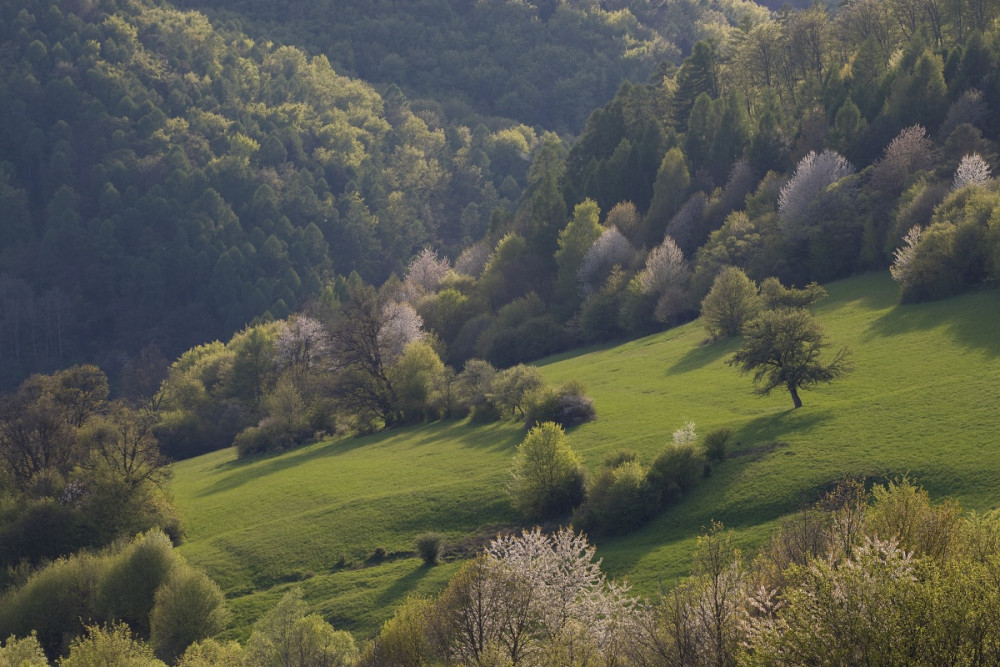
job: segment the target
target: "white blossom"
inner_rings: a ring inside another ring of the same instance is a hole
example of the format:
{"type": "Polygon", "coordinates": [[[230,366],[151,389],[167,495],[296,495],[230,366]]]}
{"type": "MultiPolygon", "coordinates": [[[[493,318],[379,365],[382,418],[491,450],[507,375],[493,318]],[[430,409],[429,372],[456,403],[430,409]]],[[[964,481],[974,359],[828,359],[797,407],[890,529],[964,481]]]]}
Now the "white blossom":
{"type": "Polygon", "coordinates": [[[809,207],[819,194],[830,185],[855,172],[854,168],[846,158],[831,150],[825,150],[818,154],[812,151],[800,160],[791,179],[781,190],[778,203],[780,216],[786,231],[796,231],[806,224],[809,207]]]}
{"type": "Polygon", "coordinates": [[[957,168],[953,183],[953,190],[957,190],[970,185],[982,186],[989,182],[991,175],[991,171],[987,162],[978,153],[973,153],[963,156],[957,168]]]}
{"type": "Polygon", "coordinates": [[[635,249],[616,227],[610,227],[601,234],[584,256],[578,274],[578,283],[581,296],[588,296],[598,290],[610,274],[614,266],[626,267],[632,263],[636,253],[635,249]]]}
{"type": "Polygon", "coordinates": [[[921,226],[915,224],[907,233],[904,237],[904,245],[894,251],[894,260],[890,268],[890,272],[894,280],[904,287],[909,285],[913,276],[913,261],[920,238],[923,230],[921,226]]]}

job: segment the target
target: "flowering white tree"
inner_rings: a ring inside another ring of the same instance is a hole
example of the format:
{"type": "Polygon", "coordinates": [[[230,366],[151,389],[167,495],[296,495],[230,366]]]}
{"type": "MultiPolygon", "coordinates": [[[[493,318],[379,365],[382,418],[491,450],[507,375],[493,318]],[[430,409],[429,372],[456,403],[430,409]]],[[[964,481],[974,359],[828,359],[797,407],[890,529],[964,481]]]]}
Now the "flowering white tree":
{"type": "Polygon", "coordinates": [[[692,445],[697,441],[696,424],[688,419],[682,427],[674,432],[672,436],[673,443],[679,446],[692,445]]]}
{"type": "Polygon", "coordinates": [[[920,170],[930,169],[933,165],[935,149],[933,143],[927,135],[926,129],[920,125],[913,125],[902,130],[885,149],[883,157],[873,166],[871,173],[872,181],[879,190],[895,197],[904,187],[908,176],[920,170]]]}
{"type": "Polygon", "coordinates": [[[778,203],[780,217],[786,232],[799,232],[806,224],[809,207],[820,193],[832,184],[854,173],[854,168],[848,160],[834,151],[826,150],[818,154],[812,151],[800,160],[790,180],[781,190],[778,203]]]}
{"type": "Polygon", "coordinates": [[[330,355],[331,347],[329,336],[320,322],[306,315],[297,315],[288,319],[280,328],[275,344],[275,363],[279,370],[289,370],[295,382],[302,380],[302,375],[319,367],[330,355]]]}
{"type": "Polygon", "coordinates": [[[904,237],[904,245],[894,251],[894,260],[889,269],[893,279],[905,288],[911,283],[913,276],[913,262],[918,244],[923,230],[921,226],[915,224],[904,237]]]}
{"type": "Polygon", "coordinates": [[[582,296],[588,296],[599,289],[610,274],[614,266],[628,267],[634,259],[636,253],[635,249],[618,229],[613,226],[604,231],[585,254],[578,273],[578,279],[579,289],[582,296]]]}
{"type": "Polygon", "coordinates": [[[423,330],[423,320],[411,304],[405,302],[388,301],[383,308],[383,324],[377,335],[379,348],[389,361],[400,357],[408,344],[423,338],[425,334],[423,330]]]}
{"type": "Polygon", "coordinates": [[[953,190],[957,190],[969,185],[974,185],[978,186],[985,185],[991,179],[991,171],[987,162],[977,153],[972,153],[963,156],[957,168],[953,183],[953,190]]]}
{"type": "Polygon", "coordinates": [[[581,634],[601,653],[620,649],[620,642],[625,641],[641,610],[640,601],[628,594],[629,586],[608,580],[600,569],[601,559],[595,560],[595,548],[589,544],[585,536],[563,527],[554,534],[544,535],[538,527],[518,535],[498,536],[486,549],[487,558],[520,579],[532,596],[527,610],[535,630],[532,640],[550,645],[568,641],[580,641],[581,634]]]}
{"type": "Polygon", "coordinates": [[[417,257],[413,259],[408,268],[406,277],[403,283],[403,293],[407,301],[414,303],[422,296],[433,291],[438,287],[450,270],[450,265],[447,259],[438,257],[437,253],[426,247],[417,257]]]}
{"type": "Polygon", "coordinates": [[[688,265],[681,250],[670,236],[666,236],[663,242],[651,251],[647,258],[644,269],[637,275],[643,294],[656,296],[658,300],[655,313],[656,319],[662,322],[667,321],[685,306],[686,287],[690,272],[688,265]]]}

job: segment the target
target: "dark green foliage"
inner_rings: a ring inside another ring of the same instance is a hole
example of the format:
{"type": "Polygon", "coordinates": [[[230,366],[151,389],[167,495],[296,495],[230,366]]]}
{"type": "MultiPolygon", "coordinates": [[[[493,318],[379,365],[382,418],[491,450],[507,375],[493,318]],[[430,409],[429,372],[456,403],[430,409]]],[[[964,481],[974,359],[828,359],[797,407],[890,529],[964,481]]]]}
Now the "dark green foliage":
{"type": "Polygon", "coordinates": [[[809,312],[803,309],[766,310],[743,328],[743,344],[729,362],[743,373],[752,373],[756,392],[764,397],[777,387],[789,390],[795,409],[803,406],[797,391],[823,383],[828,383],[843,376],[852,369],[848,358],[851,350],[841,347],[829,362],[823,363],[819,358],[823,348],[828,347],[821,327],[809,312]]]}
{"type": "Polygon", "coordinates": [[[436,565],[443,549],[444,541],[444,536],[438,533],[424,533],[415,537],[415,544],[417,552],[427,566],[436,565]]]}
{"type": "Polygon", "coordinates": [[[706,457],[713,461],[723,461],[727,455],[727,449],[734,434],[731,428],[721,428],[708,432],[704,438],[704,448],[706,457]]]}
{"type": "Polygon", "coordinates": [[[531,396],[530,401],[525,410],[525,420],[526,426],[531,427],[544,422],[554,422],[567,429],[592,421],[596,418],[596,411],[592,400],[584,394],[583,387],[575,383],[571,383],[557,389],[549,386],[539,389],[531,396]]]}
{"type": "Polygon", "coordinates": [[[655,490],[655,494],[661,506],[667,506],[678,501],[683,493],[695,485],[702,478],[705,466],[705,453],[692,443],[671,443],[659,454],[650,467],[648,475],[650,487],[655,490]]]}
{"type": "Polygon", "coordinates": [[[657,490],[649,482],[645,468],[636,460],[627,460],[613,467],[604,467],[588,486],[587,502],[580,510],[577,517],[583,524],[593,531],[605,534],[623,534],[635,529],[655,514],[658,508],[657,490]]]}

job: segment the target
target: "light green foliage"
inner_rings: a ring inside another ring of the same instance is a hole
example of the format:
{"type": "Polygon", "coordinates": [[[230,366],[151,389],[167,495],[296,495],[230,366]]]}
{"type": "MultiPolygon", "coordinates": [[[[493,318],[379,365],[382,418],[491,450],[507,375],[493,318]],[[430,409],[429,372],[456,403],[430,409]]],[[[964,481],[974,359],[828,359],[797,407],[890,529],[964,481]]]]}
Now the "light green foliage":
{"type": "Polygon", "coordinates": [[[406,347],[403,354],[388,371],[388,376],[397,395],[404,418],[409,421],[416,421],[431,413],[431,408],[435,400],[435,394],[445,371],[445,366],[432,346],[425,341],[419,340],[409,343],[406,347]]]}
{"type": "Polygon", "coordinates": [[[526,401],[533,392],[543,387],[545,383],[541,374],[536,367],[519,364],[499,372],[491,383],[491,399],[498,412],[505,417],[524,416],[526,401]]]}
{"type": "Polygon", "coordinates": [[[431,625],[432,618],[433,600],[421,597],[407,597],[396,610],[392,617],[383,624],[376,640],[366,645],[361,657],[361,663],[367,665],[397,665],[401,667],[419,667],[424,664],[431,650],[427,631],[431,625]]]}
{"type": "Polygon", "coordinates": [[[577,276],[584,257],[592,245],[600,236],[603,230],[599,222],[600,209],[594,200],[587,199],[575,207],[573,217],[559,234],[558,241],[558,249],[554,255],[558,271],[556,285],[562,305],[570,312],[578,301],[577,276]]]}
{"type": "Polygon", "coordinates": [[[518,447],[511,469],[511,478],[508,488],[511,502],[515,509],[533,519],[549,518],[569,511],[583,499],[583,472],[579,459],[570,446],[562,427],[552,422],[545,422],[531,429],[518,447]]]}
{"type": "Polygon", "coordinates": [[[716,278],[711,289],[701,303],[701,318],[705,327],[711,335],[719,337],[730,337],[740,335],[745,324],[757,315],[761,307],[761,301],[755,284],[741,269],[726,266],[716,278]]]}
{"type": "Polygon", "coordinates": [[[627,533],[643,524],[658,508],[657,494],[647,480],[647,472],[644,466],[636,460],[626,460],[615,466],[602,469],[588,486],[587,501],[580,511],[581,518],[595,532],[611,535],[627,533]]]}
{"type": "Polygon", "coordinates": [[[301,591],[295,588],[283,596],[276,606],[256,624],[246,647],[248,664],[261,667],[280,667],[284,665],[298,665],[302,667],[342,667],[352,663],[357,653],[353,639],[349,633],[335,630],[317,614],[307,614],[307,608],[301,597],[301,591]]]}
{"type": "Polygon", "coordinates": [[[35,634],[33,633],[23,638],[19,639],[13,635],[0,645],[0,667],[48,667],[49,663],[35,634]]]}
{"type": "Polygon", "coordinates": [[[116,624],[109,627],[88,626],[86,635],[78,638],[72,642],[68,656],[58,661],[59,667],[107,667],[112,664],[118,667],[164,667],[164,663],[156,659],[151,648],[146,644],[133,636],[126,624],[116,624]]]}
{"type": "Polygon", "coordinates": [[[196,642],[188,647],[177,663],[178,667],[245,667],[244,649],[237,641],[220,642],[210,638],[196,642]]]}
{"type": "Polygon", "coordinates": [[[224,596],[218,586],[202,572],[184,565],[175,568],[168,580],[156,590],[154,605],[149,616],[150,630],[150,641],[159,657],[170,663],[174,662],[190,644],[220,632],[225,627],[228,617],[224,596]]]}
{"type": "Polygon", "coordinates": [[[647,228],[646,241],[651,245],[659,244],[663,239],[667,224],[685,200],[690,182],[690,176],[684,155],[680,148],[675,147],[666,152],[658,169],[649,210],[646,216],[646,224],[647,228]]]}

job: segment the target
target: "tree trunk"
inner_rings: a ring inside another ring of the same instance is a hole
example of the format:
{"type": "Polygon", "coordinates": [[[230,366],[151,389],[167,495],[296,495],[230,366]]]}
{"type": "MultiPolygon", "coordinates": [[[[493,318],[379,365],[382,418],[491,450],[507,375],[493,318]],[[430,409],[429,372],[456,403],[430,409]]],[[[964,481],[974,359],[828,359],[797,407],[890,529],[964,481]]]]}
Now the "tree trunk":
{"type": "Polygon", "coordinates": [[[791,395],[793,402],[794,408],[798,408],[802,407],[802,402],[797,392],[797,388],[794,384],[790,383],[788,385],[788,389],[791,395]]]}

